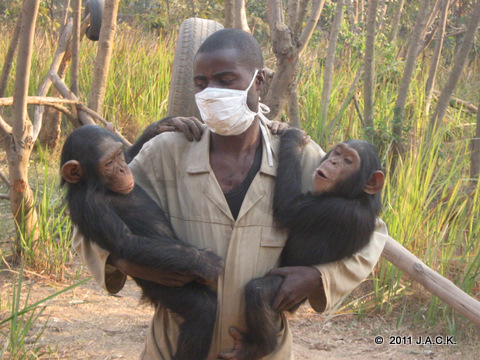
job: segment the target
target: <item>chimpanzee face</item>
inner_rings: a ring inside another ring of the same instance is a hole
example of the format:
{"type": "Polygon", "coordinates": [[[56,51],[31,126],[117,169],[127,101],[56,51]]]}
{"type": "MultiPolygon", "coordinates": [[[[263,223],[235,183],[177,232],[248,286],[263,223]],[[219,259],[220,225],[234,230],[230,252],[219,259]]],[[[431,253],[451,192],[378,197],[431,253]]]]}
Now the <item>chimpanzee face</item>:
{"type": "Polygon", "coordinates": [[[123,194],[128,194],[134,188],[134,181],[133,176],[125,160],[122,144],[110,138],[106,138],[99,148],[102,154],[103,154],[99,160],[97,170],[103,184],[112,191],[123,194]]]}
{"type": "Polygon", "coordinates": [[[357,151],[345,143],[340,143],[333,148],[315,171],[313,181],[315,192],[320,193],[331,192],[337,188],[338,184],[343,183],[353,175],[360,170],[361,164],[361,159],[357,151]]]}

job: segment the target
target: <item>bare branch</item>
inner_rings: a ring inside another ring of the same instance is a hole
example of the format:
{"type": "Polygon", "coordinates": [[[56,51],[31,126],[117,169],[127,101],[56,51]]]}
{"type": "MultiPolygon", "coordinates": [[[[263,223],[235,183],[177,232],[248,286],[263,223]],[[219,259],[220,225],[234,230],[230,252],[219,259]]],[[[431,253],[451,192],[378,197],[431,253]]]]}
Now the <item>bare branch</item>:
{"type": "MultiPolygon", "coordinates": [[[[64,28],[60,37],[59,43],[51,64],[50,69],[52,71],[57,72],[63,59],[68,46],[69,41],[71,37],[73,26],[73,22],[71,18],[70,18],[64,28]]],[[[44,108],[43,106],[38,106],[35,110],[34,116],[33,127],[33,140],[35,141],[37,138],[41,128],[43,120],[44,108]]],[[[47,74],[39,88],[37,92],[37,96],[45,96],[51,86],[52,82],[47,74]]]]}
{"type": "Polygon", "coordinates": [[[89,107],[99,113],[102,113],[105,96],[106,85],[108,76],[113,45],[114,36],[116,29],[119,0],[107,0],[105,2],[104,11],[100,33],[100,38],[98,44],[98,49],[94,67],[93,79],[88,103],[89,107]]]}
{"type": "Polygon", "coordinates": [[[31,62],[33,51],[33,47],[35,28],[39,5],[39,0],[33,2],[25,1],[21,7],[22,17],[19,40],[16,71],[15,88],[13,110],[13,134],[17,142],[27,143],[26,138],[31,136],[31,127],[26,125],[26,120],[28,116],[26,99],[27,97],[29,80],[31,69],[31,62]]]}
{"type": "MultiPolygon", "coordinates": [[[[37,96],[28,96],[27,99],[27,105],[41,105],[52,106],[56,104],[71,104],[75,105],[81,103],[77,100],[65,99],[53,97],[37,96]]],[[[9,106],[13,105],[13,97],[8,97],[6,98],[0,98],[0,107],[5,106],[9,106]]]]}
{"type": "Polygon", "coordinates": [[[74,4],[73,21],[73,28],[72,51],[71,76],[70,86],[73,93],[78,94],[78,84],[79,62],[80,45],[81,23],[81,14],[82,0],[75,0],[74,4]]]}
{"type": "Polygon", "coordinates": [[[293,26],[294,35],[299,36],[305,16],[307,11],[307,7],[309,2],[309,0],[300,0],[300,4],[298,6],[296,14],[295,22],[293,26]]]}
{"type": "MultiPolygon", "coordinates": [[[[80,119],[82,125],[95,124],[92,117],[103,123],[106,127],[108,121],[101,117],[98,113],[79,102],[79,101],[75,94],[73,94],[63,81],[59,78],[57,74],[51,71],[50,70],[49,74],[55,87],[60,93],[63,96],[68,98],[69,97],[75,100],[75,104],[78,108],[78,116],[80,119]]],[[[119,137],[124,144],[131,147],[131,143],[123,137],[120,133],[115,130],[115,134],[119,137]]]]}
{"type": "MultiPolygon", "coordinates": [[[[97,113],[91,109],[82,104],[79,104],[79,110],[87,113],[93,117],[98,120],[106,126],[110,123],[109,122],[103,118],[97,113]]],[[[121,134],[116,130],[114,130],[114,132],[121,140],[123,144],[127,146],[131,146],[132,145],[128,140],[124,138],[122,134],[121,134]]]]}
{"type": "Polygon", "coordinates": [[[11,185],[8,179],[3,173],[3,172],[0,171],[0,179],[10,188],[11,185]]]}
{"type": "Polygon", "coordinates": [[[308,20],[300,38],[300,43],[299,54],[301,54],[305,49],[314,31],[322,11],[325,0],[315,0],[312,7],[311,13],[308,20]]]}
{"type": "Polygon", "coordinates": [[[5,136],[10,135],[12,132],[12,127],[4,120],[2,116],[0,116],[0,135],[4,137],[5,136]]]}
{"type": "MultiPolygon", "coordinates": [[[[475,114],[478,112],[478,109],[472,102],[463,100],[452,96],[450,98],[450,106],[455,107],[462,107],[466,109],[475,114]]],[[[440,96],[441,92],[437,90],[434,90],[433,93],[436,96],[440,96]]]]}
{"type": "Polygon", "coordinates": [[[292,0],[288,1],[288,8],[287,12],[288,16],[288,26],[290,26],[293,30],[295,23],[296,17],[298,9],[298,0],[292,0]]]}
{"type": "MultiPolygon", "coordinates": [[[[48,75],[51,79],[54,86],[64,98],[79,101],[76,95],[71,92],[66,85],[55,72],[49,70],[48,75]]],[[[79,111],[78,116],[81,125],[95,124],[92,118],[84,111],[79,111]]]]}
{"type": "Polygon", "coordinates": [[[5,200],[10,200],[10,198],[9,194],[0,194],[0,199],[5,200]]]}
{"type": "Polygon", "coordinates": [[[12,37],[5,59],[4,65],[2,69],[2,72],[0,80],[0,97],[4,96],[7,85],[8,79],[13,62],[14,55],[18,44],[18,40],[20,32],[21,20],[22,12],[20,12],[17,21],[12,37]]]}

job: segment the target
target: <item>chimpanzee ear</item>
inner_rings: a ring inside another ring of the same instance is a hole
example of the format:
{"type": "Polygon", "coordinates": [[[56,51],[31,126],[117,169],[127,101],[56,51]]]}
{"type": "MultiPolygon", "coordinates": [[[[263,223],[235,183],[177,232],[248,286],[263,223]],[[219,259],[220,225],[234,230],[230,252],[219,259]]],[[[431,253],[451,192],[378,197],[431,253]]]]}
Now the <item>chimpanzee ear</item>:
{"type": "Polygon", "coordinates": [[[81,180],[82,174],[82,168],[80,163],[76,160],[70,160],[63,165],[61,169],[61,173],[63,178],[69,183],[77,183],[81,180]]]}
{"type": "Polygon", "coordinates": [[[375,171],[370,178],[368,182],[364,187],[364,192],[370,195],[373,195],[377,193],[383,188],[385,179],[384,173],[381,171],[375,171]]]}

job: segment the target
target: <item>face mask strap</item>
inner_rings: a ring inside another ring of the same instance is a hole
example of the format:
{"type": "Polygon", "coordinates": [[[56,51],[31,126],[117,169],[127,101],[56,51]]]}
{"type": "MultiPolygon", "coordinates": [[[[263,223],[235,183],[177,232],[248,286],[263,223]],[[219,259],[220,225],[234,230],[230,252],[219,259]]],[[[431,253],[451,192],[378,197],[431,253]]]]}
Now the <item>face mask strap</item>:
{"type": "Polygon", "coordinates": [[[249,85],[245,91],[246,91],[247,94],[253,84],[255,80],[258,73],[258,69],[256,69],[252,79],[249,85]]]}

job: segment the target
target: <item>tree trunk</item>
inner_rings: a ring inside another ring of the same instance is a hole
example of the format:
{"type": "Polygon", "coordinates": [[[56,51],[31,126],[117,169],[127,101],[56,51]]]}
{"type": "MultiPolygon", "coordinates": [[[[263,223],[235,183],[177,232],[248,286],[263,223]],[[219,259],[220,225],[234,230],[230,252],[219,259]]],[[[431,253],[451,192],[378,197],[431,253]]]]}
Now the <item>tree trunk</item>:
{"type": "Polygon", "coordinates": [[[98,51],[94,67],[93,80],[88,103],[90,108],[102,116],[103,104],[104,102],[106,86],[110,63],[116,26],[116,21],[118,10],[119,0],[106,0],[105,3],[104,12],[102,20],[102,26],[100,32],[100,36],[98,44],[98,51]]]}
{"type": "Polygon", "coordinates": [[[299,112],[298,95],[298,85],[296,81],[293,86],[291,94],[290,94],[288,110],[288,121],[290,126],[301,129],[301,125],[299,112]]]}
{"type": "Polygon", "coordinates": [[[225,28],[233,28],[234,26],[235,13],[234,8],[235,10],[234,4],[235,0],[225,0],[224,3],[224,15],[225,19],[224,24],[225,28]]]}
{"type": "Polygon", "coordinates": [[[70,89],[74,94],[78,95],[78,84],[79,64],[80,42],[81,20],[81,16],[82,0],[75,0],[74,4],[73,15],[73,27],[72,50],[72,60],[70,76],[71,77],[70,84],[70,89]]]}
{"type": "Polygon", "coordinates": [[[24,1],[21,10],[22,14],[16,70],[15,89],[14,95],[12,135],[6,149],[8,159],[10,183],[10,206],[17,228],[18,234],[15,244],[15,252],[18,257],[21,253],[20,233],[34,242],[38,237],[37,215],[34,207],[35,203],[34,194],[28,183],[28,167],[30,155],[34,144],[33,139],[33,128],[31,123],[28,119],[27,106],[28,85],[33,48],[35,28],[40,0],[24,1]]]}
{"type": "Polygon", "coordinates": [[[395,40],[398,33],[398,29],[400,24],[400,21],[404,6],[405,0],[400,0],[397,11],[395,13],[392,23],[391,31],[388,38],[388,42],[392,42],[395,40]]]}
{"type": "Polygon", "coordinates": [[[323,82],[322,95],[320,109],[320,123],[323,129],[326,126],[328,114],[333,78],[335,58],[336,49],[338,36],[343,18],[343,10],[344,0],[337,0],[336,8],[329,38],[326,60],[323,73],[323,82]]]}
{"type": "MultiPolygon", "coordinates": [[[[61,126],[62,116],[61,112],[57,110],[52,107],[47,107],[45,111],[45,120],[39,134],[39,139],[40,143],[43,148],[47,147],[50,149],[56,149],[60,141],[61,135],[61,126]]],[[[58,70],[58,75],[61,79],[65,78],[72,55],[71,51],[71,47],[69,47],[66,52],[63,59],[61,64],[58,70]]],[[[60,93],[54,88],[51,96],[59,97],[60,93]]]]}
{"type": "Polygon", "coordinates": [[[365,43],[364,82],[364,112],[365,130],[367,137],[370,141],[373,140],[374,128],[374,112],[373,108],[374,100],[374,60],[375,38],[376,16],[378,4],[378,0],[371,0],[368,6],[367,23],[365,43]]]}
{"type": "MultiPolygon", "coordinates": [[[[71,19],[64,27],[61,33],[59,41],[58,46],[55,53],[50,67],[50,71],[58,72],[61,65],[66,61],[67,61],[66,57],[71,58],[71,50],[67,51],[69,47],[73,24],[71,19]],[[65,55],[69,51],[70,56],[65,55]]],[[[42,127],[44,112],[44,106],[35,106],[34,119],[33,140],[36,140],[42,127]]],[[[47,75],[39,87],[37,92],[37,96],[46,96],[52,84],[50,79],[47,75]]]]}
{"type": "Polygon", "coordinates": [[[415,68],[417,53],[418,55],[418,50],[421,45],[421,36],[428,18],[427,16],[429,8],[429,0],[422,0],[420,6],[411,38],[408,54],[406,61],[403,77],[399,86],[399,91],[394,110],[394,115],[392,127],[392,132],[394,137],[393,144],[393,149],[396,153],[400,153],[401,151],[402,144],[404,112],[409,90],[409,86],[411,82],[415,68]]]}
{"type": "Polygon", "coordinates": [[[299,5],[298,0],[289,0],[288,2],[287,15],[288,16],[287,23],[289,27],[293,29],[294,28],[297,14],[299,5]]]}
{"type": "Polygon", "coordinates": [[[471,162],[470,177],[478,181],[480,173],[480,102],[477,110],[476,125],[476,132],[474,137],[471,142],[471,162]]]}
{"type": "Polygon", "coordinates": [[[363,18],[364,16],[364,1],[362,0],[357,0],[358,6],[357,18],[359,23],[362,24],[364,20],[363,18]]]}
{"type": "Polygon", "coordinates": [[[353,8],[352,0],[345,0],[346,7],[347,11],[347,13],[351,27],[354,34],[358,33],[357,18],[356,20],[355,14],[353,8]]]}
{"type": "Polygon", "coordinates": [[[434,130],[443,118],[449,103],[449,100],[453,92],[460,77],[469,55],[470,50],[474,40],[477,29],[480,23],[480,0],[477,0],[474,6],[471,16],[467,25],[467,30],[464,36],[464,38],[459,50],[455,57],[455,62],[446,84],[443,89],[437,103],[435,111],[430,120],[430,129],[434,130]]]}
{"type": "Polygon", "coordinates": [[[237,28],[241,29],[247,32],[250,32],[249,26],[248,26],[244,0],[234,0],[234,27],[237,28]]]}
{"type": "Polygon", "coordinates": [[[301,34],[299,40],[284,22],[281,0],[267,0],[267,7],[269,23],[271,34],[273,51],[277,59],[276,69],[275,74],[264,102],[270,107],[269,119],[278,120],[287,102],[295,82],[298,71],[299,59],[312,35],[317,23],[323,7],[324,0],[315,0],[312,6],[311,13],[301,34]]]}
{"type": "MultiPolygon", "coordinates": [[[[379,18],[378,26],[376,27],[378,32],[380,33],[383,29],[387,8],[386,0],[379,0],[377,7],[377,8],[379,11],[378,19],[379,18]]],[[[367,25],[368,23],[368,16],[369,18],[368,12],[370,11],[368,8],[367,13],[367,25]]],[[[370,3],[369,6],[370,8],[370,3]]]]}
{"type": "Polygon", "coordinates": [[[427,79],[425,91],[426,104],[426,108],[425,112],[428,117],[432,96],[432,92],[434,88],[436,76],[438,68],[441,53],[443,46],[444,37],[447,19],[447,15],[449,6],[449,0],[441,0],[442,2],[441,6],[442,8],[441,16],[439,21],[439,25],[436,36],[434,52],[432,56],[431,61],[428,78],[427,79]]]}
{"type": "Polygon", "coordinates": [[[5,59],[0,79],[0,98],[4,96],[7,87],[9,74],[12,66],[15,53],[18,44],[21,24],[22,18],[22,12],[20,12],[17,21],[7,53],[5,59]]]}

